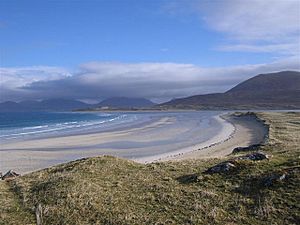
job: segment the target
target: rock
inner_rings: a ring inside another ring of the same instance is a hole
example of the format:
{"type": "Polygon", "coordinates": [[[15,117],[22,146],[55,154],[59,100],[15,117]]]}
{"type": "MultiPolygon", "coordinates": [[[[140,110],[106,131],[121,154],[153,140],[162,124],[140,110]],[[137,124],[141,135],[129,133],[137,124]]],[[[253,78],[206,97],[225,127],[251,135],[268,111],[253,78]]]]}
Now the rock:
{"type": "Polygon", "coordinates": [[[267,177],[263,180],[263,185],[266,186],[272,186],[274,183],[282,181],[286,179],[286,174],[284,173],[280,174],[274,174],[267,177]]]}
{"type": "Polygon", "coordinates": [[[232,162],[230,162],[226,161],[228,162],[223,162],[212,167],[211,167],[204,172],[206,173],[221,173],[230,171],[236,167],[232,162]]]}
{"type": "Polygon", "coordinates": [[[253,152],[255,153],[251,153],[244,156],[238,157],[238,159],[245,160],[249,160],[256,161],[268,159],[270,158],[270,156],[262,152],[253,152]]]}
{"type": "Polygon", "coordinates": [[[251,145],[246,147],[237,147],[233,149],[232,153],[236,154],[236,153],[248,151],[253,151],[257,150],[262,146],[259,144],[253,144],[255,145],[251,145]]]}
{"type": "Polygon", "coordinates": [[[7,173],[2,176],[2,180],[12,180],[21,175],[12,170],[9,170],[7,173]]]}

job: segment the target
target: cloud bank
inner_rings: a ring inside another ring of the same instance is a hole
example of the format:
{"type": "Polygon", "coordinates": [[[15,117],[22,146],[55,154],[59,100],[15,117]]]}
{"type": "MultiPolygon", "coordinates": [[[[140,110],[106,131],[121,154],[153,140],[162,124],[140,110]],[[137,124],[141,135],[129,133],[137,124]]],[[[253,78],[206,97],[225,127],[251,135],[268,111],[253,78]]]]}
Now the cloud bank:
{"type": "Polygon", "coordinates": [[[39,96],[30,96],[30,93],[22,88],[28,85],[28,86],[35,82],[42,81],[48,81],[62,79],[66,77],[72,76],[72,74],[66,69],[58,67],[40,66],[34,66],[30,67],[22,67],[8,68],[0,67],[0,101],[13,100],[20,100],[29,98],[30,99],[36,98],[39,96]]]}
{"type": "Polygon", "coordinates": [[[115,96],[138,97],[145,97],[160,102],[175,98],[198,94],[217,92],[223,92],[227,90],[240,82],[257,74],[285,70],[300,70],[300,65],[296,57],[291,57],[287,59],[275,61],[272,63],[266,64],[246,65],[227,67],[209,68],[201,67],[191,64],[159,63],[134,63],[102,62],[92,62],[81,65],[76,73],[71,73],[59,68],[43,67],[38,67],[26,68],[26,72],[24,75],[24,68],[15,69],[1,68],[1,76],[5,77],[1,81],[1,92],[0,101],[13,100],[59,98],[65,98],[98,101],[102,99],[115,96]]]}

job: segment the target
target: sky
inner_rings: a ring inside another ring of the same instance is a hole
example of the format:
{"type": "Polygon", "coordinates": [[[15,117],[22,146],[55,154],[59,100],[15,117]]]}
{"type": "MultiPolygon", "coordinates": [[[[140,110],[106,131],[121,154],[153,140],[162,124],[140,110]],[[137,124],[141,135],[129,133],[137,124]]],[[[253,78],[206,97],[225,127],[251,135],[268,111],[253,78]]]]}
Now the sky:
{"type": "Polygon", "coordinates": [[[5,101],[37,100],[51,98],[65,98],[82,100],[88,102],[97,102],[105,98],[117,96],[136,97],[144,97],[159,102],[191,95],[225,91],[242,81],[260,73],[274,72],[284,70],[300,70],[300,0],[151,0],[25,0],[0,0],[0,102],[5,101]]]}

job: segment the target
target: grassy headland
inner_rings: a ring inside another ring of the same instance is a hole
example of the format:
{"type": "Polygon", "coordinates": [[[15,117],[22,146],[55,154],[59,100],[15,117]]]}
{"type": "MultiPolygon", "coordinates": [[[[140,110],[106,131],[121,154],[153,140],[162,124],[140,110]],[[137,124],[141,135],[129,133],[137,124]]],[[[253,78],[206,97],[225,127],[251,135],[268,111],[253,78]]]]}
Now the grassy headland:
{"type": "Polygon", "coordinates": [[[300,113],[256,113],[269,127],[269,142],[258,149],[272,156],[270,160],[255,161],[247,160],[239,160],[233,161],[236,167],[228,172],[212,174],[204,173],[208,168],[218,163],[250,152],[245,152],[222,159],[192,160],[146,164],[139,164],[128,160],[107,156],[79,160],[46,169],[22,176],[10,182],[0,181],[0,224],[35,224],[35,207],[40,203],[43,210],[43,224],[117,224],[121,225],[130,224],[297,224],[300,218],[300,113]],[[284,175],[283,180],[276,179],[284,175]]]}

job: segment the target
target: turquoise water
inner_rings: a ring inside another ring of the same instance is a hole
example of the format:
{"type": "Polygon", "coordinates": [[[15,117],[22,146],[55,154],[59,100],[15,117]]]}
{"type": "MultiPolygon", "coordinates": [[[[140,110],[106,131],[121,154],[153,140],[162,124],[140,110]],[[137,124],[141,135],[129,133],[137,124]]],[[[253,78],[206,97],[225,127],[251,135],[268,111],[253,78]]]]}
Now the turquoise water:
{"type": "Polygon", "coordinates": [[[181,120],[188,121],[190,117],[197,117],[201,120],[219,114],[218,112],[211,112],[208,111],[204,112],[192,112],[188,113],[164,112],[120,112],[104,113],[98,112],[94,113],[62,112],[4,112],[0,113],[0,139],[1,143],[15,141],[41,138],[56,137],[71,135],[100,132],[112,130],[116,129],[117,130],[124,128],[141,126],[143,124],[161,117],[170,115],[175,116],[176,114],[177,119],[184,118],[181,120]]]}
{"type": "Polygon", "coordinates": [[[68,112],[70,113],[62,112],[63,113],[55,112],[7,112],[3,113],[0,113],[0,141],[22,138],[25,139],[44,136],[60,136],[68,134],[72,134],[88,132],[97,129],[103,129],[116,124],[132,122],[132,121],[137,119],[135,115],[129,115],[122,113],[76,113],[68,112]]]}

